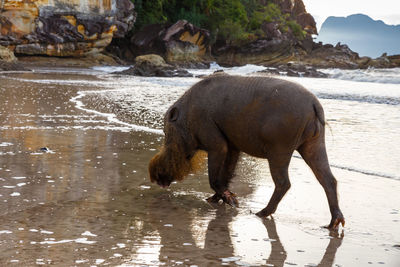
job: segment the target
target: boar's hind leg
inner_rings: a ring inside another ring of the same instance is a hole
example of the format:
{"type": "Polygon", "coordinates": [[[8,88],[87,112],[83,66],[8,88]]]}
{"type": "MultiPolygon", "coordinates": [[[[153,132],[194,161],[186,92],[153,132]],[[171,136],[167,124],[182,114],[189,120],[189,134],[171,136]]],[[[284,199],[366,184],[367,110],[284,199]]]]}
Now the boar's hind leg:
{"type": "Polygon", "coordinates": [[[330,169],[326,151],[324,139],[324,135],[322,133],[318,138],[313,140],[307,141],[297,149],[305,161],[310,167],[321,185],[323,187],[327,197],[329,205],[332,218],[328,228],[335,229],[339,226],[340,222],[344,227],[345,221],[338,204],[337,189],[337,182],[330,169]]]}
{"type": "Polygon", "coordinates": [[[217,203],[221,199],[226,203],[233,206],[238,206],[238,202],[234,194],[228,190],[230,180],[233,176],[234,171],[238,160],[239,155],[239,151],[234,148],[227,145],[225,141],[212,150],[208,151],[208,160],[209,180],[211,188],[216,192],[213,196],[206,200],[210,201],[208,202],[217,203]]]}
{"type": "MultiPolygon", "coordinates": [[[[269,163],[271,175],[275,185],[275,188],[272,196],[267,206],[262,210],[255,215],[262,217],[267,217],[275,212],[279,203],[285,194],[290,188],[291,185],[289,179],[288,172],[288,168],[290,160],[291,155],[290,154],[287,159],[268,158],[269,163]]],[[[274,155],[274,153],[271,154],[274,155]]]]}

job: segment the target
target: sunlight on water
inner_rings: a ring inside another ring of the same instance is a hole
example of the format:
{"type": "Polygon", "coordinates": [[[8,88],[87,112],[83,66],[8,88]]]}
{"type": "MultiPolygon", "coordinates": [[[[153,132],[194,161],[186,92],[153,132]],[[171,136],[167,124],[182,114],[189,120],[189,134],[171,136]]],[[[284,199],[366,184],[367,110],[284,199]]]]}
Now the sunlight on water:
{"type": "Polygon", "coordinates": [[[400,68],[388,69],[377,69],[372,68],[364,70],[349,70],[331,69],[321,70],[328,74],[331,78],[345,80],[361,82],[368,82],[390,84],[400,84],[400,68]]]}

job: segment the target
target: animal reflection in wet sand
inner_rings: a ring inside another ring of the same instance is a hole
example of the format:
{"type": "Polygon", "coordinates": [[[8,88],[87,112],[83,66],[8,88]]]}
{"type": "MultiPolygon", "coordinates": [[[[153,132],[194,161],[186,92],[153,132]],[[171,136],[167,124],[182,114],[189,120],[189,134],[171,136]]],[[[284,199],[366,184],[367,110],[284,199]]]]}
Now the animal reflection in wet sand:
{"type": "MultiPolygon", "coordinates": [[[[222,264],[227,265],[231,263],[247,266],[253,265],[242,261],[240,256],[235,255],[235,245],[231,237],[232,233],[231,224],[233,220],[238,214],[237,210],[223,205],[221,205],[214,211],[209,209],[204,206],[204,202],[194,198],[185,196],[172,197],[168,194],[162,194],[157,196],[149,207],[149,223],[156,229],[160,236],[161,249],[160,247],[159,261],[164,263],[168,266],[181,262],[187,264],[195,264],[199,266],[216,266],[222,264]],[[208,223],[202,245],[197,243],[200,241],[195,239],[196,231],[193,229],[196,224],[204,224],[204,218],[213,217],[208,223]],[[193,203],[190,208],[184,203],[193,203]]],[[[273,217],[260,220],[265,227],[267,235],[259,238],[266,240],[270,243],[270,255],[263,265],[261,261],[259,265],[274,266],[284,266],[288,256],[283,244],[282,244],[277,230],[275,221],[273,217]]],[[[342,242],[343,238],[343,233],[339,236],[338,231],[332,230],[330,233],[330,240],[323,257],[317,266],[333,266],[336,253],[342,242]]]]}
{"type": "MultiPolygon", "coordinates": [[[[268,266],[275,266],[279,267],[284,266],[287,258],[287,253],[285,250],[283,245],[280,240],[276,227],[275,221],[272,217],[269,219],[264,219],[263,222],[267,230],[269,239],[271,239],[271,252],[269,257],[265,264],[268,266]]],[[[334,261],[337,250],[340,246],[344,237],[343,230],[341,235],[339,236],[337,229],[330,231],[330,240],[323,257],[318,265],[322,267],[325,266],[333,266],[334,261]]]]}
{"type": "Polygon", "coordinates": [[[233,217],[237,215],[237,211],[223,206],[219,207],[216,211],[210,209],[204,201],[200,201],[189,197],[170,198],[168,202],[164,198],[169,196],[164,195],[154,200],[149,211],[149,216],[150,222],[157,230],[160,236],[160,242],[162,246],[160,250],[159,260],[166,263],[167,266],[172,265],[177,262],[196,264],[200,266],[218,266],[221,262],[220,258],[226,258],[234,256],[234,252],[230,235],[229,223],[231,222],[233,217]],[[199,239],[199,232],[203,223],[207,231],[200,236],[200,240],[196,240],[196,235],[199,239]],[[207,217],[212,217],[207,226],[207,217]],[[186,204],[191,203],[190,209],[186,204]]]}

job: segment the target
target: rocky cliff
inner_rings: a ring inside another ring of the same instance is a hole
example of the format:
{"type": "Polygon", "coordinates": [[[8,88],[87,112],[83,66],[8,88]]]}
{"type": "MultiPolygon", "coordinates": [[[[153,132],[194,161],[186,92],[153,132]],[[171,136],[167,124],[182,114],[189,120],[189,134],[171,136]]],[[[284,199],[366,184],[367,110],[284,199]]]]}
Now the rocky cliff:
{"type": "Polygon", "coordinates": [[[263,33],[262,37],[240,46],[230,45],[219,47],[214,45],[213,52],[219,64],[230,66],[248,64],[273,65],[283,61],[286,62],[293,60],[298,53],[310,53],[313,46],[312,34],[317,34],[317,30],[315,21],[311,14],[308,13],[302,0],[260,0],[261,4],[266,6],[272,2],[279,7],[281,13],[286,19],[286,23],[290,21],[295,21],[301,28],[303,37],[301,38],[293,32],[291,28],[286,26],[282,27],[282,21],[278,20],[269,22],[265,22],[260,26],[263,33]],[[283,32],[282,28],[288,28],[283,32]]]}
{"type": "Polygon", "coordinates": [[[210,34],[208,30],[197,27],[185,20],[180,20],[175,23],[153,24],[144,26],[141,30],[136,32],[130,39],[114,39],[113,43],[108,48],[108,50],[122,59],[133,62],[136,56],[150,54],[156,54],[161,56],[170,64],[191,67],[199,67],[200,62],[210,61],[210,34]]]}
{"type": "Polygon", "coordinates": [[[80,56],[101,51],[109,44],[114,36],[122,37],[132,26],[135,20],[134,7],[130,0],[59,0],[0,0],[0,45],[7,47],[15,53],[25,55],[71,56],[80,56]]]}

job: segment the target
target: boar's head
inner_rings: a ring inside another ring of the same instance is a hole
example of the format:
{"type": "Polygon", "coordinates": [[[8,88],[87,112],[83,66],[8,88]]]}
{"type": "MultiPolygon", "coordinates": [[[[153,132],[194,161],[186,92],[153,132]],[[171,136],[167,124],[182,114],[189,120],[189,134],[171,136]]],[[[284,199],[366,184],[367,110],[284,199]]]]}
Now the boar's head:
{"type": "Polygon", "coordinates": [[[155,182],[161,186],[166,187],[170,185],[172,181],[181,180],[193,169],[192,160],[196,150],[192,147],[189,130],[185,126],[185,122],[184,114],[182,114],[178,108],[173,106],[167,112],[164,119],[164,129],[165,139],[164,144],[160,152],[155,155],[151,160],[149,164],[149,173],[151,182],[155,182]]]}

